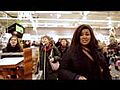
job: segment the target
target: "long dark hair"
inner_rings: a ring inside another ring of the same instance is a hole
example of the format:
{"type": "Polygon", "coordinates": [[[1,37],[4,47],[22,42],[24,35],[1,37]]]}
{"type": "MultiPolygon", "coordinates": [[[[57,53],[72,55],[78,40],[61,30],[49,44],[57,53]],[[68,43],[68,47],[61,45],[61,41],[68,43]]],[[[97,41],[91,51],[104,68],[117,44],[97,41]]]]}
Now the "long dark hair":
{"type": "Polygon", "coordinates": [[[96,62],[99,63],[102,61],[100,60],[105,60],[104,56],[103,56],[102,52],[98,51],[99,48],[97,39],[95,37],[93,30],[89,25],[83,24],[84,25],[80,25],[76,30],[73,35],[72,41],[71,44],[72,50],[76,51],[74,52],[79,52],[79,50],[83,49],[81,47],[80,40],[80,36],[83,29],[88,29],[89,30],[91,35],[91,39],[89,44],[87,46],[90,50],[92,55],[96,55],[97,56],[93,58],[98,61],[96,62]]]}
{"type": "Polygon", "coordinates": [[[80,42],[80,36],[83,29],[88,29],[90,32],[91,38],[90,42],[87,46],[87,48],[91,49],[90,50],[89,54],[90,53],[92,55],[97,67],[99,68],[98,70],[100,70],[100,68],[99,67],[99,66],[103,68],[104,70],[103,75],[104,79],[110,79],[111,77],[109,73],[109,69],[105,60],[105,58],[102,52],[101,52],[97,49],[99,48],[97,39],[95,37],[93,30],[89,25],[83,24],[84,25],[80,25],[75,31],[73,35],[73,36],[70,47],[68,50],[70,50],[68,52],[72,53],[72,56],[77,58],[77,59],[81,57],[83,54],[80,52],[82,52],[82,48],[80,42]]]}
{"type": "Polygon", "coordinates": [[[7,46],[8,47],[6,47],[8,51],[10,51],[12,47],[10,43],[10,41],[14,36],[17,40],[17,43],[15,47],[16,50],[19,51],[23,51],[19,43],[18,37],[16,35],[12,35],[8,41],[7,46]]]}
{"type": "Polygon", "coordinates": [[[80,40],[80,36],[83,29],[89,29],[91,35],[91,39],[89,44],[87,45],[90,50],[97,49],[98,47],[98,43],[96,38],[95,37],[93,30],[90,26],[86,24],[83,24],[79,26],[75,31],[73,35],[73,37],[71,43],[71,47],[75,48],[76,47],[81,47],[80,40]]]}
{"type": "Polygon", "coordinates": [[[61,41],[64,40],[66,41],[66,47],[68,47],[69,43],[69,41],[65,38],[61,38],[60,45],[61,46],[62,46],[61,41]]]}

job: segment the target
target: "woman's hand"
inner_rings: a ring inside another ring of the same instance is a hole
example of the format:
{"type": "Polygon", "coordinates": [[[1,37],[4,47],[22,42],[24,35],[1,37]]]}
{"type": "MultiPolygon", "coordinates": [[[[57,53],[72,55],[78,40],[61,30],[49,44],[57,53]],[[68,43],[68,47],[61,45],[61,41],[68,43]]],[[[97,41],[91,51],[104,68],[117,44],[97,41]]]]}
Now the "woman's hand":
{"type": "Polygon", "coordinates": [[[53,62],[54,60],[54,58],[50,58],[50,62],[53,62]]]}
{"type": "Polygon", "coordinates": [[[77,79],[80,80],[86,80],[88,79],[83,76],[81,76],[77,79]]]}

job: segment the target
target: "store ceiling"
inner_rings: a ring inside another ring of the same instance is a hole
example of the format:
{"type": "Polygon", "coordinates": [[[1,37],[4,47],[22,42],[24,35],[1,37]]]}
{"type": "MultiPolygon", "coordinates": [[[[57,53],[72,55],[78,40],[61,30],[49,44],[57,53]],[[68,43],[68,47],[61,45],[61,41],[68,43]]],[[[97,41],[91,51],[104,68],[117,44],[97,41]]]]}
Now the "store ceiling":
{"type": "Polygon", "coordinates": [[[24,26],[25,27],[69,27],[74,28],[83,23],[88,24],[90,24],[92,27],[97,28],[104,29],[109,28],[108,25],[108,24],[114,27],[117,27],[117,29],[120,25],[120,11],[88,11],[90,12],[86,11],[87,12],[83,11],[0,11],[0,24],[6,27],[7,27],[15,23],[16,22],[17,22],[24,26]],[[83,18],[85,15],[87,18],[85,21],[83,18]],[[111,23],[109,22],[111,19],[111,23]]]}

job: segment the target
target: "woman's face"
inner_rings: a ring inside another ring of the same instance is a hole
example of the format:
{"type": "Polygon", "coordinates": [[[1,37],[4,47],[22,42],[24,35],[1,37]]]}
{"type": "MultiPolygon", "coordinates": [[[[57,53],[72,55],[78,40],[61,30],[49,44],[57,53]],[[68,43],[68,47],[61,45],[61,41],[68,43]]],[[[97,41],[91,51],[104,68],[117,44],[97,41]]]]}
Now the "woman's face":
{"type": "Polygon", "coordinates": [[[16,46],[17,42],[17,38],[16,37],[12,37],[10,41],[11,46],[14,47],[16,46]]]}
{"type": "Polygon", "coordinates": [[[80,36],[80,43],[83,45],[88,45],[91,39],[91,37],[89,29],[83,29],[80,36]]]}
{"type": "Polygon", "coordinates": [[[29,45],[30,43],[30,41],[26,41],[25,44],[29,45]]]}
{"type": "Polygon", "coordinates": [[[48,38],[44,37],[43,40],[43,41],[46,45],[49,44],[50,40],[49,42],[48,38]]]}
{"type": "Polygon", "coordinates": [[[62,46],[66,46],[67,45],[67,41],[63,39],[62,41],[61,39],[61,44],[62,46]]]}

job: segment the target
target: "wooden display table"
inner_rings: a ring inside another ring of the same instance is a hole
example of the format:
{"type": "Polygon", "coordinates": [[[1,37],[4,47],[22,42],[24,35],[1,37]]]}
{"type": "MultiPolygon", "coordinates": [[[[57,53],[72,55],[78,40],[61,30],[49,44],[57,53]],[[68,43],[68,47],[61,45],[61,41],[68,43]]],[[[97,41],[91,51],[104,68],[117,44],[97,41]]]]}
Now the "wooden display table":
{"type": "Polygon", "coordinates": [[[12,57],[10,58],[6,58],[0,59],[0,72],[1,72],[4,79],[20,79],[22,76],[22,72],[20,68],[22,64],[23,66],[24,57],[12,57]],[[16,78],[12,78],[8,77],[11,75],[15,75],[18,77],[16,78]]]}
{"type": "Polygon", "coordinates": [[[35,77],[37,70],[38,68],[39,70],[38,64],[39,66],[39,53],[38,48],[25,48],[24,47],[23,52],[19,53],[1,53],[2,56],[9,56],[9,58],[4,58],[0,59],[0,75],[2,75],[5,80],[8,79],[15,79],[19,80],[17,79],[24,80],[32,80],[33,78],[34,75],[35,77]],[[10,78],[11,75],[15,75],[18,77],[16,78],[10,78]],[[19,56],[23,55],[21,56],[23,57],[10,57],[12,56],[16,56],[14,55],[19,56]]]}
{"type": "Polygon", "coordinates": [[[32,49],[30,48],[25,48],[24,50],[23,48],[24,56],[24,62],[23,60],[24,66],[24,79],[27,80],[32,80],[32,69],[33,65],[32,60],[32,49]]]}

